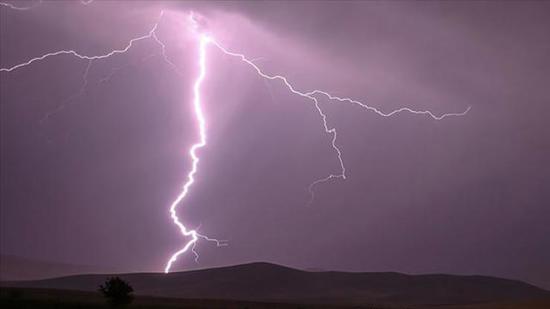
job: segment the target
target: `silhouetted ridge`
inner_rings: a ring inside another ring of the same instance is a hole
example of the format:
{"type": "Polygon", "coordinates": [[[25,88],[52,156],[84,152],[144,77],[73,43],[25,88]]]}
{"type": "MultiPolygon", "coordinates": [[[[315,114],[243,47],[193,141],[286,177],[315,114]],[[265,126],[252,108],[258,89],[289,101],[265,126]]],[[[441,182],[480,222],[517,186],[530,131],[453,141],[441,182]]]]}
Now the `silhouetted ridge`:
{"type": "Polygon", "coordinates": [[[33,259],[13,255],[1,254],[0,257],[0,281],[17,280],[34,280],[79,274],[88,273],[96,273],[100,271],[107,272],[114,270],[110,268],[87,265],[80,265],[33,259]]]}
{"type": "MultiPolygon", "coordinates": [[[[427,275],[409,275],[392,272],[366,273],[354,273],[330,271],[324,272],[309,272],[269,263],[256,262],[247,264],[166,274],[156,273],[142,273],[122,274],[118,276],[131,283],[135,290],[136,294],[167,297],[207,299],[218,299],[323,304],[427,304],[431,305],[444,304],[459,304],[496,301],[518,301],[535,299],[550,298],[549,292],[519,281],[481,276],[459,276],[439,274],[427,275]]],[[[108,275],[80,275],[53,279],[13,283],[9,285],[22,287],[68,289],[95,291],[99,283],[103,282],[108,275]]]]}

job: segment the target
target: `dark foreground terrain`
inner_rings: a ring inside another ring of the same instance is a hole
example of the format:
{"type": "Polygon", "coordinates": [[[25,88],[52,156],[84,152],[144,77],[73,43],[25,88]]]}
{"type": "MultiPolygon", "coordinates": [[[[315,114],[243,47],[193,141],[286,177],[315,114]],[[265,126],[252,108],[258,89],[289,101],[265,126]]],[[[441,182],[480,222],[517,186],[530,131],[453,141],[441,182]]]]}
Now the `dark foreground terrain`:
{"type": "MultiPolygon", "coordinates": [[[[309,272],[267,263],[253,263],[243,265],[166,274],[152,273],[135,273],[118,275],[131,284],[136,292],[136,300],[131,307],[138,308],[414,308],[449,308],[463,309],[482,308],[486,309],[499,308],[550,308],[550,292],[519,281],[483,276],[426,275],[408,275],[396,273],[309,272]]],[[[92,274],[31,281],[2,282],[1,308],[100,308],[105,304],[96,289],[110,274],[92,274]]]]}
{"type": "Polygon", "coordinates": [[[0,254],[0,281],[21,280],[33,280],[57,277],[88,273],[99,273],[112,272],[115,270],[104,267],[97,267],[86,265],[78,265],[55,262],[24,258],[17,256],[0,254]]]}
{"type": "MultiPolygon", "coordinates": [[[[479,303],[466,305],[444,305],[440,306],[420,305],[413,306],[399,305],[370,305],[366,304],[353,306],[339,305],[295,304],[254,302],[226,300],[210,300],[166,298],[143,296],[137,296],[132,304],[123,308],[156,308],[160,309],[179,308],[212,309],[273,309],[277,308],[286,309],[348,309],[357,308],[380,309],[417,309],[422,308],[447,309],[550,309],[550,300],[543,300],[516,302],[479,303]]],[[[85,309],[92,308],[111,308],[98,293],[79,291],[43,289],[11,288],[0,288],[0,308],[26,309],[81,308],[85,309]]]]}
{"type": "MultiPolygon", "coordinates": [[[[39,309],[60,308],[112,308],[106,304],[105,300],[99,293],[79,291],[46,289],[8,288],[0,288],[0,308],[28,309],[35,308],[39,309]]],[[[318,308],[322,309],[341,308],[337,306],[328,306],[310,305],[311,306],[276,303],[267,303],[240,301],[222,300],[183,299],[154,297],[145,296],[136,296],[133,302],[129,305],[122,308],[181,308],[214,309],[218,308],[237,309],[245,308],[270,309],[280,308],[284,309],[289,308],[318,308]]]]}

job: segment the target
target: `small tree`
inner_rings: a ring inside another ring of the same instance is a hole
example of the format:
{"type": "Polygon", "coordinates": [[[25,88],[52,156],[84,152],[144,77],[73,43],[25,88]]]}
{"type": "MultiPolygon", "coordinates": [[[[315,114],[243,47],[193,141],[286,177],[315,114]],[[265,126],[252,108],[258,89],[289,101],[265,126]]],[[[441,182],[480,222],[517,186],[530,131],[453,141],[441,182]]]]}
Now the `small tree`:
{"type": "Polygon", "coordinates": [[[133,300],[133,295],[130,294],[135,290],[126,282],[118,277],[113,277],[106,280],[104,284],[99,286],[99,290],[109,302],[112,306],[120,306],[128,304],[133,300]]]}

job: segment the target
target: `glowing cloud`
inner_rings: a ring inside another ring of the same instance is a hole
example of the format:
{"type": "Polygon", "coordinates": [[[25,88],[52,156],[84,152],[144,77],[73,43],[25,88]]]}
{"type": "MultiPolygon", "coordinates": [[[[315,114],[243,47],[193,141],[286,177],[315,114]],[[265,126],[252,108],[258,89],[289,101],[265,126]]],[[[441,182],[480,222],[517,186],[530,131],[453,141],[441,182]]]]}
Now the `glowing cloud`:
{"type": "MultiPolygon", "coordinates": [[[[207,124],[202,105],[201,87],[207,76],[207,46],[215,47],[224,54],[239,59],[245,64],[251,67],[258,76],[270,81],[278,81],[284,84],[289,92],[305,99],[314,105],[322,121],[325,133],[330,136],[331,146],[338,159],[340,172],[336,174],[330,174],[326,177],[316,180],[309,185],[308,189],[311,197],[309,203],[314,199],[314,186],[335,179],[347,179],[342,150],[337,145],[337,130],[327,124],[327,116],[319,104],[318,97],[325,97],[331,101],[354,104],[383,117],[390,117],[399,113],[405,112],[417,115],[424,115],[436,120],[441,120],[448,117],[466,115],[471,107],[460,113],[446,113],[438,116],[427,110],[416,110],[406,107],[401,108],[388,112],[383,112],[376,108],[351,98],[335,96],[325,91],[316,89],[311,91],[300,90],[281,75],[271,75],[264,72],[251,60],[243,54],[231,51],[223,46],[203,30],[195,15],[192,12],[189,16],[189,28],[185,31],[191,31],[197,39],[198,45],[198,52],[197,63],[199,71],[193,85],[193,108],[199,136],[199,140],[191,146],[188,153],[191,159],[191,169],[188,173],[181,192],[171,204],[169,209],[170,217],[185,238],[190,238],[181,249],[172,254],[165,266],[164,271],[168,273],[180,255],[189,251],[193,252],[196,262],[199,256],[194,249],[199,239],[215,242],[217,246],[225,246],[224,242],[199,234],[197,230],[187,228],[177,215],[177,208],[189,193],[198,172],[200,158],[197,152],[207,145],[207,124]]],[[[139,41],[148,39],[152,39],[160,46],[163,58],[168,65],[179,73],[177,66],[166,56],[166,44],[160,40],[156,33],[158,25],[163,15],[162,11],[159,19],[147,34],[132,39],[122,48],[113,50],[105,54],[92,56],[85,55],[74,50],[61,50],[52,52],[30,59],[25,62],[4,68],[0,68],[0,72],[12,72],[48,58],[61,55],[70,55],[89,62],[85,75],[89,70],[93,61],[108,58],[112,56],[125,53],[139,41]]],[[[1,2],[0,5],[17,10],[26,10],[32,7],[22,8],[1,2]]],[[[82,4],[89,4],[93,1],[82,1],[82,4]]]]}

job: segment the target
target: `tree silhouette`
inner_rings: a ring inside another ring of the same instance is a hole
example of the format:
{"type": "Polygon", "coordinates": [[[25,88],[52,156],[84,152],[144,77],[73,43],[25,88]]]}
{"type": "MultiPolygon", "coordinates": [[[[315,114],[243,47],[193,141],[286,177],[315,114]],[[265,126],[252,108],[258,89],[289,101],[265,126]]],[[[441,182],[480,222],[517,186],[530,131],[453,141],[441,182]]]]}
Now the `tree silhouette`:
{"type": "Polygon", "coordinates": [[[118,277],[113,277],[106,280],[104,284],[99,286],[99,290],[112,306],[120,306],[128,304],[133,300],[133,295],[130,294],[135,290],[126,282],[118,277]]]}

